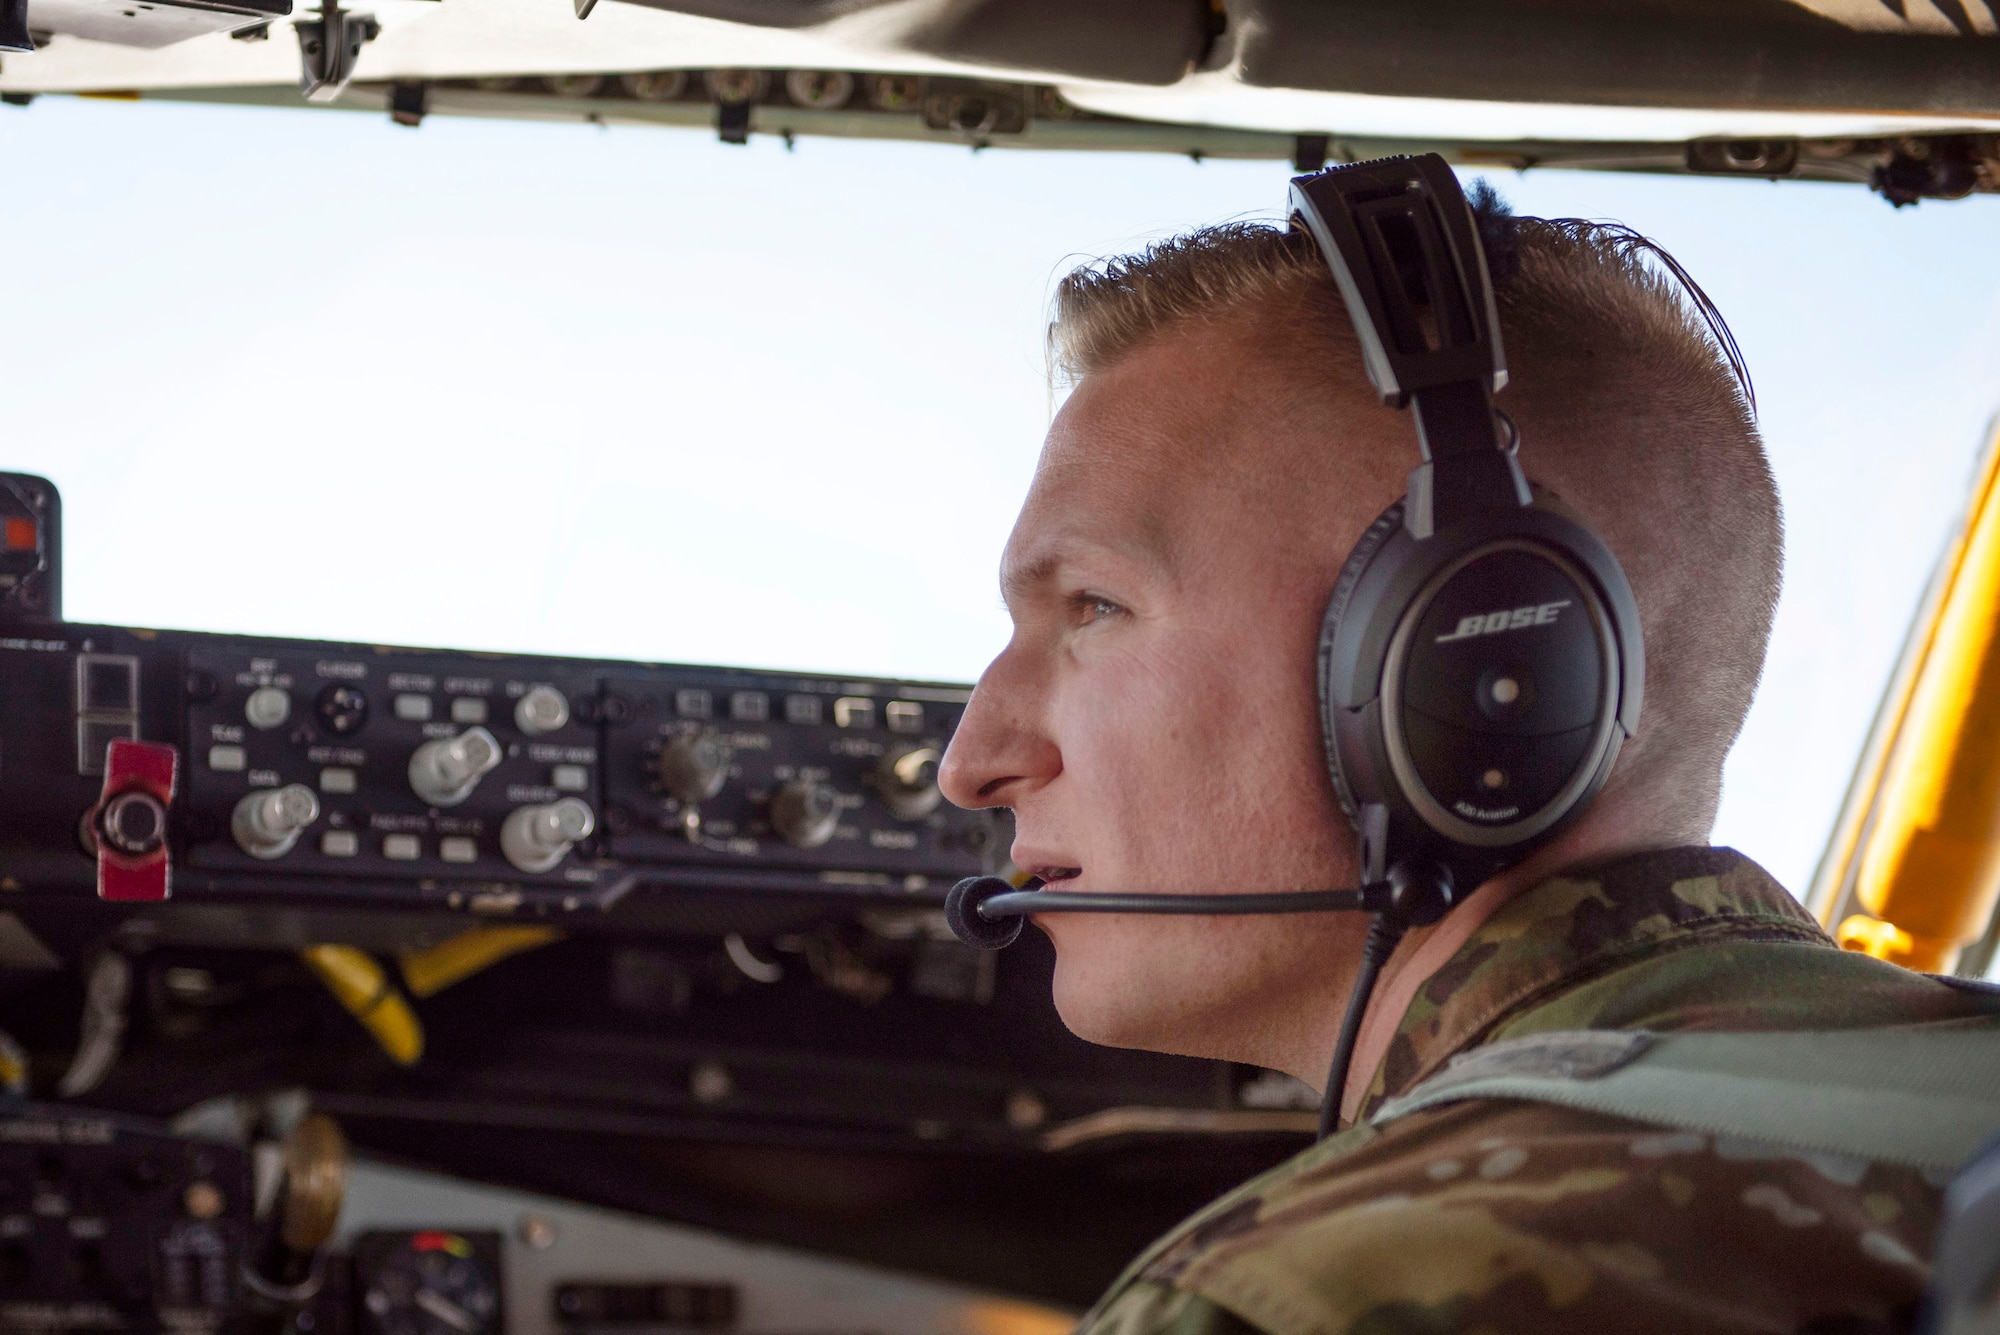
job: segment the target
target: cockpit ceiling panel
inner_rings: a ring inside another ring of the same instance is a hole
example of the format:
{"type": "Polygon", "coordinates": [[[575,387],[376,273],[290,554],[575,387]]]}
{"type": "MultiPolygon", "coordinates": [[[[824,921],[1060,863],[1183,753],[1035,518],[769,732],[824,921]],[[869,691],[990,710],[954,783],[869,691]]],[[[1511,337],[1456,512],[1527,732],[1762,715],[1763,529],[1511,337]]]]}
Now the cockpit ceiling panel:
{"type": "MultiPolygon", "coordinates": [[[[1964,28],[1941,33],[1915,22],[1892,31],[1855,27],[1788,0],[1737,0],[1733,3],[1483,4],[1473,0],[1332,0],[1244,0],[1232,67],[1243,82],[1255,86],[1500,101],[1771,110],[1858,110],[1979,114],[2000,113],[2000,52],[1990,0],[1942,0],[1966,18],[1964,28]]],[[[1907,13],[1934,12],[1930,0],[1902,0],[1907,13]]],[[[1814,0],[1824,10],[1846,10],[1845,0],[1814,0]]]]}
{"type": "Polygon", "coordinates": [[[882,54],[923,54],[1037,76],[1165,86],[1202,67],[1255,87],[1462,100],[1741,110],[1919,112],[1983,115],[2000,113],[2000,0],[1430,0],[1223,0],[1219,10],[1186,0],[800,0],[635,0],[686,14],[861,39],[882,54]]]}
{"type": "Polygon", "coordinates": [[[1217,8],[1191,0],[881,0],[633,0],[651,6],[751,25],[825,31],[830,40],[860,41],[881,57],[933,55],[1052,82],[1070,79],[1162,86],[1204,69],[1252,87],[1460,100],[1676,108],[1901,112],[1992,115],[2000,108],[2000,0],[1441,0],[1220,0],[1217,8]]]}
{"type": "MultiPolygon", "coordinates": [[[[1535,145],[1601,146],[1621,166],[1628,145],[1677,145],[1701,137],[1835,139],[2000,129],[2000,0],[1222,0],[1091,0],[602,0],[579,22],[576,0],[348,0],[380,22],[380,34],[361,49],[347,106],[379,106],[383,86],[419,82],[433,87],[432,110],[468,114],[539,114],[681,123],[681,107],[506,105],[478,108],[443,84],[656,70],[837,70],[1000,81],[1040,90],[1095,118],[1050,121],[1038,110],[1021,146],[1143,148],[1238,156],[1228,136],[1258,138],[1241,156],[1289,156],[1291,137],[1325,135],[1370,152],[1386,140],[1493,147],[1525,163],[1556,160],[1535,145]]],[[[5,57],[0,89],[12,93],[126,90],[282,102],[300,77],[292,20],[279,19],[266,41],[244,42],[216,32],[150,51],[60,34],[35,53],[5,57]]],[[[755,108],[755,132],[886,134],[859,98],[830,130],[806,123],[837,116],[797,106],[755,108]]],[[[690,124],[712,114],[689,105],[690,124]]]]}
{"type": "Polygon", "coordinates": [[[154,49],[177,44],[200,35],[238,30],[291,12],[288,0],[241,0],[239,4],[187,3],[172,0],[32,0],[32,29],[67,34],[118,45],[154,49]]]}
{"type": "Polygon", "coordinates": [[[892,0],[641,0],[650,6],[756,27],[823,30],[831,41],[857,43],[887,57],[929,56],[1024,75],[1046,82],[1064,77],[1161,86],[1178,81],[1206,55],[1221,24],[1207,0],[892,0]]]}

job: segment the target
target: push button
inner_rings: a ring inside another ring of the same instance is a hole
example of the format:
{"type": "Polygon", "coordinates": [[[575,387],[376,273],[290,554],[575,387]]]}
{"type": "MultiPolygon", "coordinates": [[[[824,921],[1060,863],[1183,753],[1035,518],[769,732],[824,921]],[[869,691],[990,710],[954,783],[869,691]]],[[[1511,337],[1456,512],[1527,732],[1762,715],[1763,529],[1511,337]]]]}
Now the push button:
{"type": "Polygon", "coordinates": [[[245,748],[239,745],[227,744],[218,744],[210,747],[207,759],[209,768],[213,771],[230,773],[243,771],[247,765],[247,753],[245,748]]]}
{"type": "Polygon", "coordinates": [[[105,775],[107,750],[113,741],[138,739],[138,659],[132,655],[79,654],[76,661],[75,701],[77,712],[77,773],[86,776],[105,775]]]}
{"type": "Polygon", "coordinates": [[[382,843],[382,852],[384,857],[390,860],[413,861],[421,857],[422,849],[420,838],[413,834],[399,833],[385,836],[382,843]]]}
{"type": "Polygon", "coordinates": [[[489,713],[488,703],[483,697],[454,697],[450,704],[450,718],[454,723],[470,725],[483,724],[488,721],[489,713]]]}
{"type": "Polygon", "coordinates": [[[323,855],[331,857],[352,857],[358,855],[360,844],[359,835],[353,830],[329,830],[322,834],[319,845],[320,851],[323,855]]]}
{"type": "Polygon", "coordinates": [[[448,836],[439,841],[439,858],[446,863],[464,864],[476,861],[478,854],[476,841],[472,837],[462,836],[448,836]]]}
{"type": "Polygon", "coordinates": [[[409,722],[427,722],[433,717],[433,702],[429,696],[411,693],[403,693],[395,696],[393,702],[393,713],[397,719],[409,722]]]}
{"type": "Polygon", "coordinates": [[[79,713],[108,712],[131,714],[137,712],[138,659],[128,655],[82,654],[77,659],[77,707],[79,713]]]}
{"type": "Polygon", "coordinates": [[[138,724],[136,718],[120,719],[103,719],[86,718],[78,720],[78,751],[77,762],[79,775],[103,775],[106,771],[106,750],[114,740],[138,740],[138,724]]]}

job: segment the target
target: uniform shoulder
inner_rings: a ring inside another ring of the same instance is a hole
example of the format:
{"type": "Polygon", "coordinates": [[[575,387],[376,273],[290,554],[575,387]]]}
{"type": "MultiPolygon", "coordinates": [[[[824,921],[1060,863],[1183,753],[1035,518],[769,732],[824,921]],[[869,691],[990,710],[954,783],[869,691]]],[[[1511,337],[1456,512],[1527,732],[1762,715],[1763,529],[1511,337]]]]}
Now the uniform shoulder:
{"type": "Polygon", "coordinates": [[[1335,1156],[1312,1158],[1209,1211],[1156,1247],[1086,1325],[1089,1335],[1205,1334],[1249,1327],[1273,1335],[1462,1330],[1747,1329],[1905,1330],[1923,1289],[1924,1265],[1939,1211],[1939,1191],[1914,1171],[1705,1137],[1547,1105],[1478,1101],[1411,1115],[1335,1156]]]}

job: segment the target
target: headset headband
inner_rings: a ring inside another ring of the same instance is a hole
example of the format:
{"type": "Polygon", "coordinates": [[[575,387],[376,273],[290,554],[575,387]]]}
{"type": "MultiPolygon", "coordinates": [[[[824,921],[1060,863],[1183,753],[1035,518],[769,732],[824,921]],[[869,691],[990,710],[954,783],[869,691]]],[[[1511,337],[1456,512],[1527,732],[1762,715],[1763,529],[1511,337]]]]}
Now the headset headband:
{"type": "Polygon", "coordinates": [[[1476,226],[1455,176],[1440,156],[1430,154],[1360,163],[1292,180],[1291,215],[1314,238],[1341,291],[1360,343],[1367,375],[1385,404],[1413,409],[1423,466],[1412,475],[1404,522],[1414,536],[1425,537],[1470,507],[1530,504],[1530,492],[1497,423],[1490,396],[1508,381],[1494,298],[1476,226]]]}

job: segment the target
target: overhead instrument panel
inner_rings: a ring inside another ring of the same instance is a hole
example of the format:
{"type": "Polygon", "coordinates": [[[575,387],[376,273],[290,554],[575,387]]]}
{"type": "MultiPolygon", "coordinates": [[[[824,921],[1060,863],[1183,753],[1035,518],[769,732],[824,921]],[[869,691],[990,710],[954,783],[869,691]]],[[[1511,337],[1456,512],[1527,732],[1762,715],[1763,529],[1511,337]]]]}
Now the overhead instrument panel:
{"type": "Polygon", "coordinates": [[[952,878],[994,867],[1006,844],[994,817],[942,803],[936,767],[969,693],[960,686],[714,668],[669,667],[62,625],[0,639],[0,739],[0,802],[16,815],[0,833],[0,871],[36,888],[67,884],[86,891],[100,850],[140,857],[164,836],[170,895],[355,899],[544,912],[601,909],[646,886],[701,883],[747,888],[840,890],[902,898],[939,896],[952,878]],[[122,788],[110,747],[138,741],[172,757],[177,786],[164,803],[122,788]]]}
{"type": "MultiPolygon", "coordinates": [[[[207,899],[385,904],[542,915],[607,910],[628,896],[673,888],[805,891],[928,904],[955,878],[995,868],[1005,857],[1004,818],[943,803],[937,766],[970,693],[966,686],[763,671],[420,650],[68,624],[44,615],[25,581],[0,603],[0,808],[0,875],[10,887],[124,901],[207,899]]],[[[41,541],[52,569],[56,538],[52,512],[41,541]]],[[[51,497],[45,481],[17,477],[9,484],[51,497]]]]}

